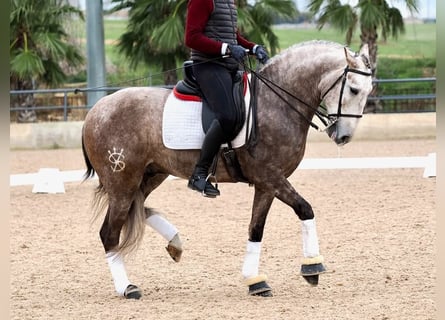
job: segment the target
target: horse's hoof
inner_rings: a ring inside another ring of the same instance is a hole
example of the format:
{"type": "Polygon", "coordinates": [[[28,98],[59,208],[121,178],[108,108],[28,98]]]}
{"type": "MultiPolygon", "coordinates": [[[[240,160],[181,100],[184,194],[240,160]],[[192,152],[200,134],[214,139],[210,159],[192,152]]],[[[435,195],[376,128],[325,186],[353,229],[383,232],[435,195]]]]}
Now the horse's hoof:
{"type": "Polygon", "coordinates": [[[326,270],[322,263],[315,263],[317,264],[302,265],[301,268],[301,274],[306,281],[311,285],[313,286],[317,286],[319,281],[319,275],[326,272],[326,270]]]}
{"type": "Polygon", "coordinates": [[[273,296],[271,287],[264,281],[263,281],[250,285],[249,286],[249,295],[256,296],[267,297],[271,297],[273,296]]]}
{"type": "Polygon", "coordinates": [[[129,285],[128,285],[124,293],[124,297],[127,299],[135,299],[137,300],[141,298],[142,297],[142,293],[140,289],[136,286],[131,284],[129,285]]]}
{"type": "Polygon", "coordinates": [[[175,262],[179,262],[180,261],[183,250],[182,249],[182,242],[180,238],[178,232],[173,238],[173,239],[169,241],[168,245],[166,248],[167,251],[171,257],[175,262]]]}
{"type": "Polygon", "coordinates": [[[166,248],[167,251],[171,257],[175,262],[179,262],[182,255],[182,249],[177,248],[169,244],[166,248]]]}
{"type": "Polygon", "coordinates": [[[319,275],[313,275],[309,276],[303,276],[303,277],[309,284],[313,286],[317,286],[319,281],[319,275]]]}
{"type": "Polygon", "coordinates": [[[269,297],[273,297],[273,294],[271,289],[266,291],[256,293],[254,294],[250,294],[254,296],[269,297]]]}

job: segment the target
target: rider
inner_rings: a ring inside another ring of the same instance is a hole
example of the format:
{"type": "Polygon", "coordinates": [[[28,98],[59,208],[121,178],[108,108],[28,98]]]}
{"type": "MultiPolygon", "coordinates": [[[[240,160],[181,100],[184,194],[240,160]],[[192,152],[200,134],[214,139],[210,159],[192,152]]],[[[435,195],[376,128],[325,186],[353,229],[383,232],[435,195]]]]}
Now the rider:
{"type": "Polygon", "coordinates": [[[211,124],[205,136],[198,161],[188,183],[189,188],[202,192],[204,196],[215,197],[220,194],[219,190],[208,181],[209,168],[218,152],[222,143],[233,140],[237,134],[236,130],[239,114],[232,93],[233,80],[248,50],[254,54],[261,63],[267,63],[268,57],[265,48],[249,41],[241,36],[237,28],[237,10],[233,0],[189,0],[187,12],[185,32],[185,43],[191,50],[192,69],[202,93],[216,117],[211,124]]]}

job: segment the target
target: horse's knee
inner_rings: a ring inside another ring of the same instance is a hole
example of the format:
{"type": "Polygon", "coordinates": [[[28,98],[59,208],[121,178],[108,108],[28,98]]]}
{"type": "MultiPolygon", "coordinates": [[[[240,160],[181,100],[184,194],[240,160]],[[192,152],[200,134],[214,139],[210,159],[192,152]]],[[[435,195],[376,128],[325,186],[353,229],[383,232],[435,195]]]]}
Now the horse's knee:
{"type": "Polygon", "coordinates": [[[296,213],[300,220],[306,220],[313,219],[314,215],[312,207],[307,201],[302,198],[301,198],[296,201],[296,203],[292,206],[293,208],[295,213],[296,213]]]}

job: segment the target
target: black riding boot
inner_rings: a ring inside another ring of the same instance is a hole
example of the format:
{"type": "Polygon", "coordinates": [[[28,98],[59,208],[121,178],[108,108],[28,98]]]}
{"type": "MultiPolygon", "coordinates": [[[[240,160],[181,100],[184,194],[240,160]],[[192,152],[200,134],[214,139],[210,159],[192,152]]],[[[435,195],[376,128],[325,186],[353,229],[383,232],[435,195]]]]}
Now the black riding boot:
{"type": "Polygon", "coordinates": [[[188,187],[192,189],[203,193],[204,196],[213,197],[220,195],[219,190],[208,181],[209,169],[218,153],[221,145],[224,142],[225,138],[224,134],[218,120],[213,120],[211,125],[205,136],[201,150],[200,157],[196,165],[193,173],[188,182],[188,187]]]}

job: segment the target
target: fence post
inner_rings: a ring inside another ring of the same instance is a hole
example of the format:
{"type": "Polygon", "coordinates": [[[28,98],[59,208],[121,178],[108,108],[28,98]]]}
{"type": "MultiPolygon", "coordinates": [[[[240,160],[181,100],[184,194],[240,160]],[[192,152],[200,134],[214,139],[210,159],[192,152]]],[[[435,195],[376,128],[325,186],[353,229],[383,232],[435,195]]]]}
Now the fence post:
{"type": "MultiPolygon", "coordinates": [[[[105,63],[104,36],[103,21],[103,4],[102,0],[91,0],[86,1],[87,17],[87,52],[88,60],[87,69],[87,77],[88,87],[91,88],[104,87],[106,82],[105,63]]],[[[94,91],[88,91],[87,96],[87,105],[90,107],[95,104],[98,100],[106,94],[105,92],[96,90],[94,91]]]]}
{"type": "Polygon", "coordinates": [[[67,121],[67,106],[68,108],[67,103],[67,92],[65,89],[64,94],[64,121],[67,121]]]}

